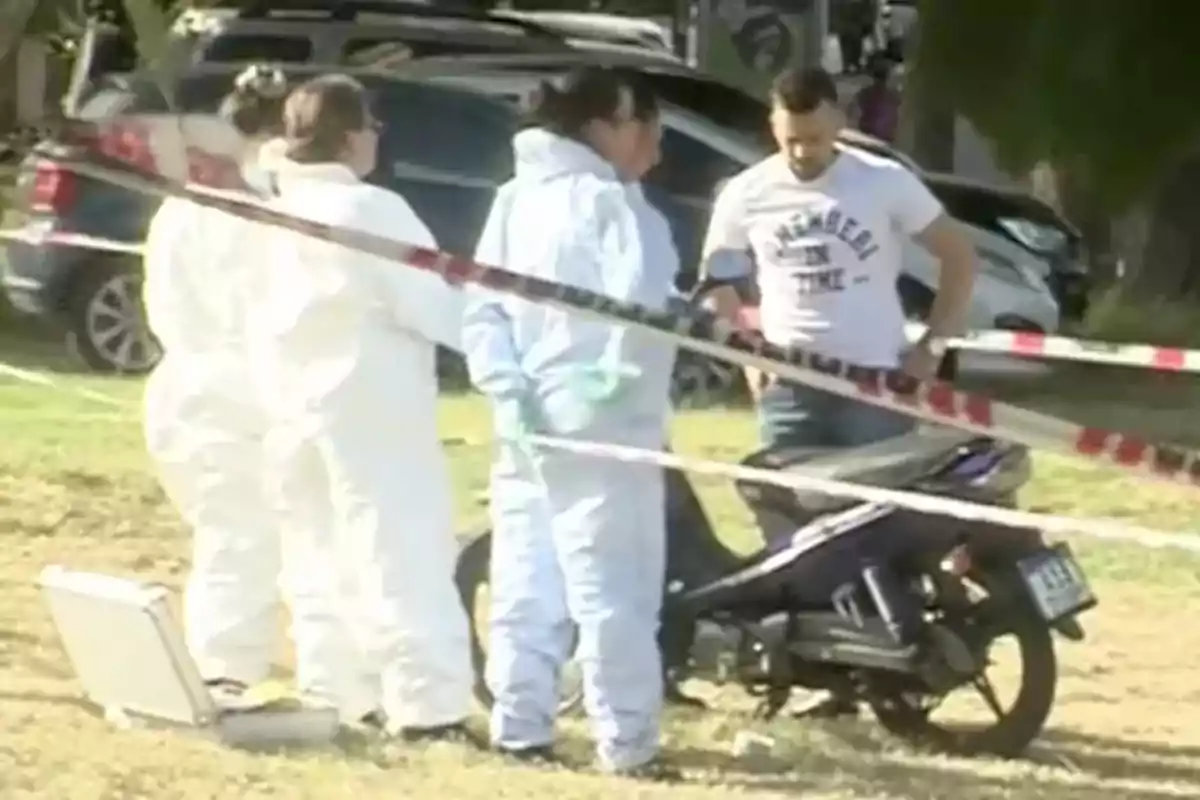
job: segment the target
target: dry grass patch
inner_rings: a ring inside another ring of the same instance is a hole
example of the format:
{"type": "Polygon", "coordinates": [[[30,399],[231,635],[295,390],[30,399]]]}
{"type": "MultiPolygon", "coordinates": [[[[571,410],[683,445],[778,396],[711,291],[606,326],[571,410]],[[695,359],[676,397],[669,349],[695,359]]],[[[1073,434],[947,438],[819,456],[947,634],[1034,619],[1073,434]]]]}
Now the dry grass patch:
{"type": "MultiPolygon", "coordinates": [[[[40,569],[51,562],[162,581],[178,590],[187,567],[187,537],[145,467],[138,427],[131,419],[46,390],[0,383],[0,590],[0,797],[7,798],[464,798],[588,798],[629,797],[722,798],[733,796],[840,798],[1119,800],[1200,797],[1200,717],[1187,712],[1200,700],[1194,665],[1200,662],[1200,630],[1191,611],[1200,595],[1196,560],[1173,553],[1080,543],[1103,604],[1084,618],[1088,642],[1060,645],[1062,680],[1052,728],[1026,761],[952,760],[912,749],[886,737],[869,721],[823,725],[783,720],[761,727],[748,720],[746,700],[727,691],[719,713],[672,713],[668,726],[668,750],[687,770],[690,784],[680,787],[640,786],[573,772],[541,773],[510,768],[493,758],[447,746],[413,749],[356,744],[343,753],[257,755],[233,752],[188,736],[113,732],[85,706],[32,582],[40,569]],[[726,754],[737,731],[757,727],[778,739],[780,752],[769,763],[743,763],[726,754]]],[[[1144,525],[1181,529],[1197,528],[1197,497],[1186,490],[1131,483],[1128,478],[1044,456],[1025,503],[1043,510],[1123,517],[1144,525]]],[[[452,449],[462,531],[482,525],[488,456],[486,418],[476,400],[454,399],[445,403],[444,434],[464,441],[452,449]]],[[[746,414],[714,411],[689,413],[677,424],[677,450],[721,458],[738,457],[751,447],[754,427],[746,414]]],[[[743,547],[756,541],[729,486],[702,480],[702,495],[713,518],[743,547]]],[[[578,719],[563,725],[567,753],[582,764],[588,759],[586,729],[578,719]]],[[[138,386],[130,382],[72,378],[76,383],[136,400],[138,386]]]]}

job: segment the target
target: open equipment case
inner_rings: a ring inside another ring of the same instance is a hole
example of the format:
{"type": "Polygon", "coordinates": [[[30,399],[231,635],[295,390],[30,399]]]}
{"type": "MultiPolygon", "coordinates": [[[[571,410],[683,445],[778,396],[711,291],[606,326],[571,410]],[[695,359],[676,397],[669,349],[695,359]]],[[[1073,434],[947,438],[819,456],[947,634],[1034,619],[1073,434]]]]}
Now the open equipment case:
{"type": "Polygon", "coordinates": [[[252,689],[236,699],[210,694],[185,644],[183,634],[170,608],[168,588],[157,584],[148,584],[97,573],[75,571],[52,565],[43,570],[38,581],[67,655],[88,699],[102,709],[105,718],[119,728],[184,729],[233,747],[252,749],[330,745],[339,729],[337,709],[288,700],[256,697],[252,689]]]}

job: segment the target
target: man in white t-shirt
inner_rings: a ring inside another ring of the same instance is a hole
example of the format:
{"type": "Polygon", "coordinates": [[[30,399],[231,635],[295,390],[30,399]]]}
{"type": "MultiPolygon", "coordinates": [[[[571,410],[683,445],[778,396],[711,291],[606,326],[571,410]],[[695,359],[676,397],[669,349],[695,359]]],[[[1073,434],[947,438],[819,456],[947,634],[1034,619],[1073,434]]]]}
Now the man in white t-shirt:
{"type": "MultiPolygon", "coordinates": [[[[762,332],[765,338],[868,368],[901,368],[918,379],[933,378],[945,351],[946,338],[962,332],[974,282],[975,260],[972,247],[920,179],[898,162],[839,146],[837,136],[844,123],[833,78],[821,68],[782,72],[772,84],[771,127],[780,151],[728,180],[715,202],[703,250],[702,279],[719,284],[708,296],[710,307],[725,318],[736,319],[742,302],[733,281],[752,277],[760,302],[762,332]],[[913,237],[940,261],[939,289],[928,319],[926,336],[909,348],[897,288],[904,237],[913,237]]],[[[809,446],[850,447],[897,436],[912,429],[913,418],[748,370],[747,377],[758,405],[762,436],[767,447],[809,446]]],[[[835,702],[829,710],[851,711],[855,706],[835,702]]]]}
{"type": "MultiPolygon", "coordinates": [[[[719,282],[753,277],[760,300],[762,332],[769,341],[799,347],[863,367],[900,368],[921,379],[932,378],[943,356],[946,338],[962,332],[976,272],[973,249],[919,178],[898,162],[840,146],[836,138],[844,122],[832,76],[820,69],[786,70],[773,83],[771,125],[780,151],[730,179],[716,198],[703,250],[702,279],[719,282]],[[903,237],[913,237],[941,262],[939,289],[928,319],[928,334],[913,347],[907,347],[904,316],[896,286],[900,272],[903,237]]],[[[909,418],[815,390],[752,374],[751,388],[760,404],[764,436],[768,445],[855,446],[898,434],[909,428],[909,418]]],[[[733,285],[720,285],[708,295],[716,312],[735,319],[742,301],[733,285]]]]}

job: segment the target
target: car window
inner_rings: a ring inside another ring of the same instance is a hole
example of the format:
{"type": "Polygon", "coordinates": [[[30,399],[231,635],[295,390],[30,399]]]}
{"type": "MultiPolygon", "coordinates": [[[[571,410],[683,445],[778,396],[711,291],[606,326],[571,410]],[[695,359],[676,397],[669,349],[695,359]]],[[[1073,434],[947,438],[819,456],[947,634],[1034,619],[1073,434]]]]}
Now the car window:
{"type": "Polygon", "coordinates": [[[764,101],[736,88],[728,86],[716,81],[663,73],[650,73],[648,77],[656,93],[661,99],[711,120],[722,127],[736,131],[757,144],[771,145],[767,120],[769,108],[764,101]]]}
{"type": "Polygon", "coordinates": [[[208,41],[201,50],[199,60],[207,62],[238,62],[261,61],[281,63],[306,63],[312,59],[312,43],[308,37],[261,34],[239,34],[223,33],[208,41]]]}
{"type": "Polygon", "coordinates": [[[647,176],[648,181],[672,195],[694,199],[703,202],[710,201],[717,183],[738,173],[745,167],[732,158],[676,128],[664,127],[662,146],[662,160],[647,176]]]}
{"type": "Polygon", "coordinates": [[[510,176],[513,168],[511,139],[517,128],[516,114],[508,107],[484,96],[427,84],[382,81],[372,87],[375,110],[385,127],[381,141],[381,161],[385,158],[398,168],[419,166],[421,170],[477,184],[484,181],[498,185],[510,176]]]}

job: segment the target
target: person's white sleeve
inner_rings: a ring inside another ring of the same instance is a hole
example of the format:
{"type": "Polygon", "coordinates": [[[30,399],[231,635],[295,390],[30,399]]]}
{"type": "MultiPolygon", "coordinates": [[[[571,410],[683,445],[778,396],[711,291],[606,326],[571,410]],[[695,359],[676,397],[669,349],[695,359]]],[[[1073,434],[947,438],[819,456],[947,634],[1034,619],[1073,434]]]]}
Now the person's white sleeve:
{"type": "MultiPolygon", "coordinates": [[[[375,258],[376,272],[383,276],[398,325],[412,331],[429,340],[457,352],[462,350],[461,334],[464,292],[435,273],[388,260],[375,258]]],[[[373,204],[367,219],[369,232],[407,244],[436,250],[438,245],[432,233],[403,198],[390,192],[380,193],[388,199],[373,204]]]]}
{"type": "Polygon", "coordinates": [[[749,277],[753,271],[753,263],[746,225],[744,205],[744,181],[737,175],[721,188],[715,199],[703,245],[699,279],[732,280],[749,277]]]}
{"type": "MultiPolygon", "coordinates": [[[[462,331],[463,350],[471,383],[479,390],[492,398],[519,397],[526,388],[513,332],[512,300],[506,295],[476,286],[468,286],[466,292],[462,331]]],[[[507,223],[507,204],[503,188],[497,195],[476,247],[475,262],[487,265],[504,265],[504,240],[507,223]]]]}
{"type": "MultiPolygon", "coordinates": [[[[591,278],[600,293],[627,302],[632,299],[636,283],[648,267],[646,260],[650,255],[643,246],[637,214],[622,195],[605,193],[596,198],[593,234],[595,244],[591,278]]],[[[632,368],[632,362],[626,355],[629,327],[622,324],[597,324],[589,321],[577,329],[581,332],[596,330],[595,344],[589,347],[585,335],[579,336],[579,347],[588,354],[578,359],[581,363],[596,364],[608,378],[614,390],[621,376],[637,377],[625,370],[632,368]]],[[[675,259],[676,265],[653,265],[657,268],[677,268],[679,258],[672,247],[671,252],[656,255],[675,259]]],[[[576,285],[585,285],[587,277],[580,275],[576,285]]],[[[581,266],[586,270],[585,262],[581,259],[581,266]]]]}
{"type": "Polygon", "coordinates": [[[918,235],[945,212],[941,203],[925,184],[909,169],[897,164],[889,169],[890,185],[891,214],[900,230],[910,236],[918,235]]]}
{"type": "Polygon", "coordinates": [[[186,298],[191,290],[186,285],[186,273],[181,262],[188,252],[189,242],[187,223],[193,209],[187,201],[169,197],[160,206],[151,220],[143,247],[143,278],[142,297],[149,328],[165,349],[177,343],[181,333],[177,329],[182,320],[179,311],[180,301],[186,298]]]}
{"type": "MultiPolygon", "coordinates": [[[[639,286],[648,270],[672,274],[678,271],[679,257],[669,236],[644,238],[641,215],[655,212],[630,206],[623,193],[603,192],[595,197],[591,212],[585,216],[591,222],[580,231],[570,259],[559,267],[572,273],[563,281],[626,302],[636,300],[639,286]],[[661,240],[665,246],[657,247],[654,243],[661,240]]],[[[551,429],[562,435],[586,429],[603,407],[622,402],[621,395],[626,387],[643,379],[645,338],[622,322],[603,323],[572,314],[561,331],[567,339],[570,358],[579,371],[573,378],[570,392],[546,398],[542,411],[551,429]]]]}

